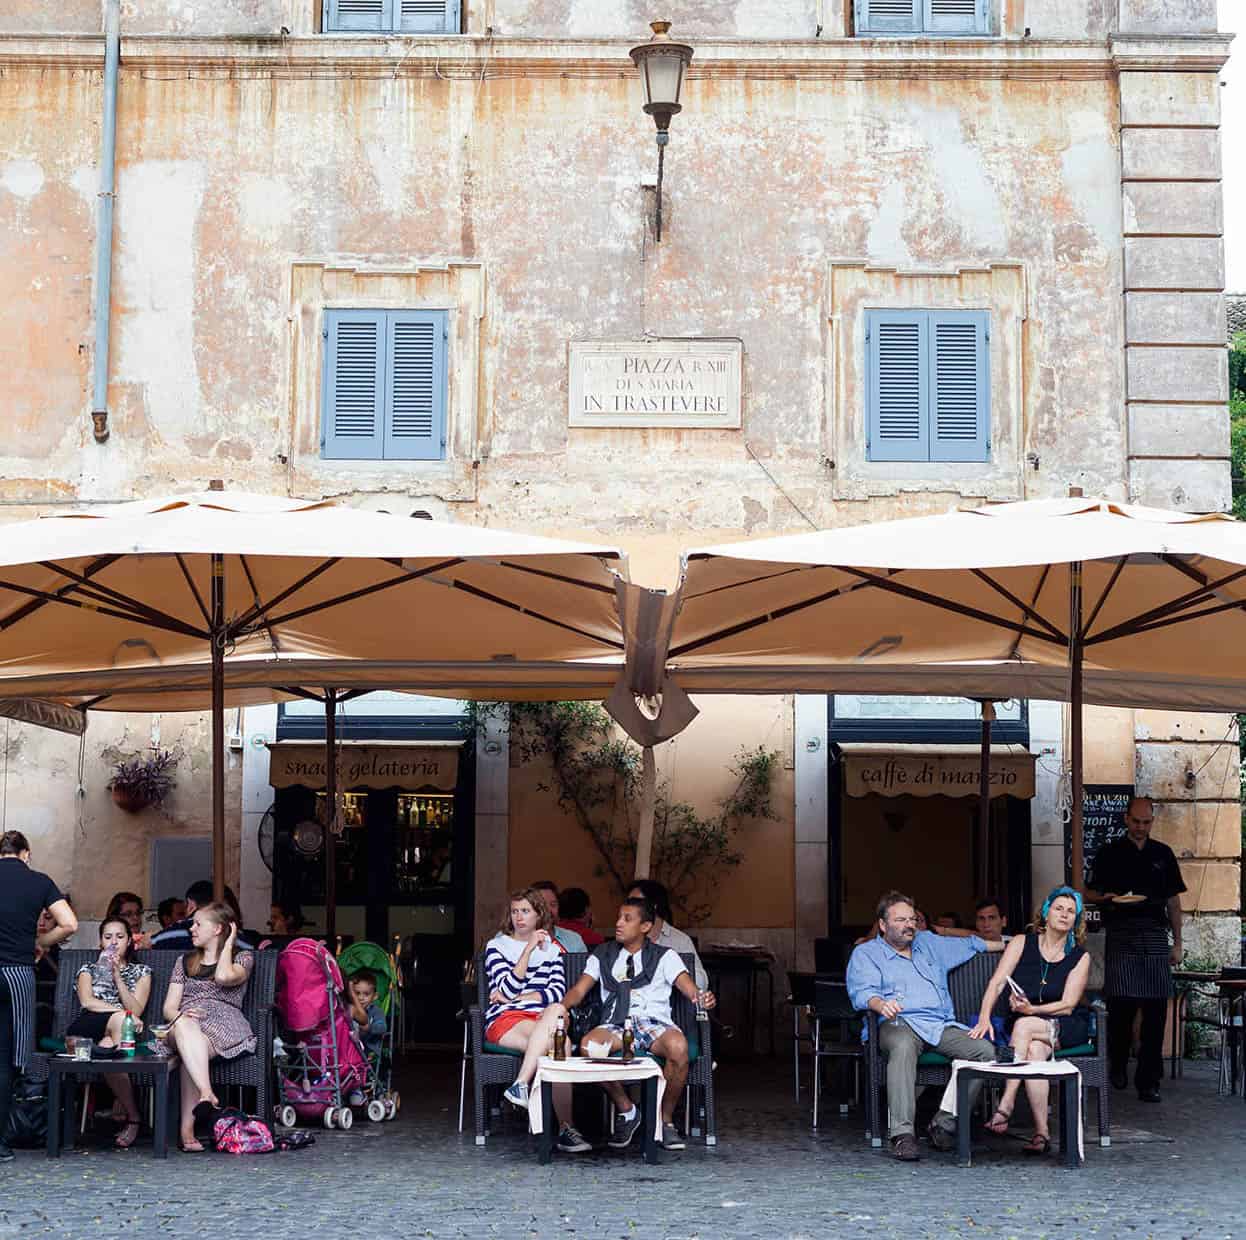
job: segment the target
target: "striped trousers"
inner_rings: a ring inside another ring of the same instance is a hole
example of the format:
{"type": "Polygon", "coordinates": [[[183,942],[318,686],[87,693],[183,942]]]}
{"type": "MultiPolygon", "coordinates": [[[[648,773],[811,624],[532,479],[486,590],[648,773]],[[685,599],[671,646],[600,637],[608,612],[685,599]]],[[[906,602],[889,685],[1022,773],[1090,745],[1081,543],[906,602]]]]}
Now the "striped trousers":
{"type": "Polygon", "coordinates": [[[11,1104],[13,1071],[25,1071],[34,1047],[35,1013],[35,981],[33,967],[20,966],[0,966],[0,1138],[6,1129],[11,1104]]]}

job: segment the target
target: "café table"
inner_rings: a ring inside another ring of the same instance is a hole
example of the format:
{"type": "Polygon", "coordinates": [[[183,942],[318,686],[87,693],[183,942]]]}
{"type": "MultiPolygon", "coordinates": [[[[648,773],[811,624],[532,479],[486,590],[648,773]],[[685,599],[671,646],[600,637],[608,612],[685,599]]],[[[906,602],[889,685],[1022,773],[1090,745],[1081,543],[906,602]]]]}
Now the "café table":
{"type": "Polygon", "coordinates": [[[178,1063],[176,1056],[154,1054],[140,1049],[131,1057],[117,1057],[78,1059],[66,1053],[50,1056],[48,1062],[48,1097],[47,1158],[59,1158],[63,1146],[72,1150],[74,1143],[74,1122],[76,1087],[83,1078],[124,1073],[138,1078],[149,1077],[154,1088],[153,1156],[160,1159],[168,1158],[169,1082],[178,1063]]]}
{"type": "Polygon", "coordinates": [[[644,1055],[625,1061],[617,1057],[596,1059],[576,1055],[563,1061],[542,1055],[529,1092],[529,1130],[538,1136],[539,1162],[544,1165],[550,1163],[558,1128],[553,1109],[552,1085],[557,1084],[602,1084],[613,1080],[623,1084],[637,1082],[643,1085],[642,1112],[643,1159],[647,1164],[660,1162],[661,1121],[660,1106],[665,1087],[661,1066],[651,1057],[644,1055]]]}
{"type": "Polygon", "coordinates": [[[764,979],[766,986],[766,1020],[770,1056],[775,1054],[774,981],[772,969],[773,957],[765,952],[711,948],[699,954],[710,982],[710,988],[717,996],[721,1005],[725,977],[736,977],[741,981],[744,1015],[743,1025],[748,1031],[749,1051],[756,1051],[756,1032],[759,979],[764,979]]]}

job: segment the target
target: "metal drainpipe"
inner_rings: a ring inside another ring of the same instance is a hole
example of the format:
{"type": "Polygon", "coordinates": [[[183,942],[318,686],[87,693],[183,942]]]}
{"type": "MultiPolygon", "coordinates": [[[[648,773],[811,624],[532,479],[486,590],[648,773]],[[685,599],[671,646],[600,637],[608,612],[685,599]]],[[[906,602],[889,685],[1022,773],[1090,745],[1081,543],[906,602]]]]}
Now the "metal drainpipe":
{"type": "Polygon", "coordinates": [[[97,222],[97,261],[95,287],[95,342],[92,415],[94,437],[97,443],[105,443],[109,437],[107,399],[109,372],[111,285],[115,181],[116,121],[120,39],[120,0],[107,0],[104,25],[105,47],[104,96],[97,222]]]}

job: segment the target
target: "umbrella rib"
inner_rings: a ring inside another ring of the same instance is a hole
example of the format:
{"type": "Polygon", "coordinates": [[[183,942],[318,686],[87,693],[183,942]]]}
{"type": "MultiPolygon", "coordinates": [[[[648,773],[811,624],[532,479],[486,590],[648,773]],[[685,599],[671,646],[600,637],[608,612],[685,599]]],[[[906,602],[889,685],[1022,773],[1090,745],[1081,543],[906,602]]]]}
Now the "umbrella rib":
{"type": "MultiPolygon", "coordinates": [[[[0,630],[6,629],[44,606],[45,600],[40,599],[25,604],[19,608],[6,620],[0,622],[0,630]]],[[[88,578],[112,564],[120,557],[116,555],[107,555],[96,560],[85,569],[84,574],[88,578]]],[[[64,593],[76,588],[72,586],[62,587],[61,593],[64,593]]]]}
{"type": "MultiPolygon", "coordinates": [[[[253,595],[253,601],[256,608],[262,608],[258,588],[245,555],[240,554],[239,559],[253,595]]],[[[279,642],[270,625],[266,623],[262,623],[274,653],[280,654],[281,650],[279,642]]]]}
{"type": "Polygon", "coordinates": [[[504,560],[498,560],[499,565],[520,573],[525,573],[577,587],[601,593],[613,595],[615,591],[613,586],[604,584],[587,582],[567,575],[553,572],[549,570],[504,560]]]}
{"type": "MultiPolygon", "coordinates": [[[[102,605],[93,599],[83,600],[70,598],[63,594],[54,594],[0,579],[0,589],[5,589],[45,602],[51,602],[101,614],[126,621],[149,624],[153,627],[207,640],[208,635],[182,622],[174,621],[167,623],[102,605]]],[[[6,621],[0,621],[0,630],[7,629],[16,621],[11,618],[6,621]]]]}
{"type": "MultiPolygon", "coordinates": [[[[861,582],[845,587],[838,587],[807,599],[775,609],[754,618],[686,643],[669,651],[668,658],[678,658],[711,643],[729,638],[757,627],[868,586],[892,591],[943,610],[984,621],[994,626],[1055,644],[1064,644],[1064,640],[1015,622],[957,604],[895,581],[890,577],[882,577],[854,567],[828,566],[862,578],[861,582]]],[[[890,571],[898,573],[906,570],[896,569],[890,571]]]]}
{"type": "Polygon", "coordinates": [[[1175,570],[1204,586],[1208,583],[1206,576],[1184,562],[1180,558],[1169,553],[1163,553],[1160,558],[1167,564],[1175,570]]]}
{"type": "Polygon", "coordinates": [[[1053,624],[1001,584],[997,582],[984,570],[974,569],[973,572],[975,576],[996,591],[1033,621],[1041,625],[1056,638],[1062,642],[1066,640],[1064,634],[1053,624]]]}
{"type": "Polygon", "coordinates": [[[1214,595],[1216,591],[1241,579],[1246,576],[1246,568],[1242,568],[1221,578],[1160,605],[1120,623],[1094,638],[1095,643],[1130,635],[1140,630],[1141,626],[1201,603],[1214,595]]]}
{"type": "Polygon", "coordinates": [[[1116,564],[1112,573],[1083,628],[1083,642],[1089,633],[1123,571],[1128,557],[1122,556],[1117,559],[1116,564]]]}
{"type": "Polygon", "coordinates": [[[233,626],[236,631],[241,631],[256,620],[263,620],[267,613],[273,608],[310,583],[339,562],[341,557],[332,557],[317,566],[291,585],[274,596],[267,604],[254,606],[251,610],[244,613],[235,621],[233,626]]]}
{"type": "Polygon", "coordinates": [[[302,688],[291,686],[276,686],[280,691],[299,698],[323,704],[324,698],[309,690],[302,688]]]}
{"type": "Polygon", "coordinates": [[[205,624],[210,627],[210,618],[208,610],[185,562],[184,556],[180,553],[176,555],[176,559],[189,589],[197,605],[205,624]]]}
{"type": "MultiPolygon", "coordinates": [[[[870,588],[871,582],[859,581],[845,586],[838,586],[805,600],[772,610],[752,619],[732,625],[669,650],[668,658],[676,658],[695,651],[705,645],[732,637],[764,624],[838,597],[864,589],[870,588]]],[[[746,585],[769,578],[752,578],[746,585]]],[[[718,589],[695,597],[707,597],[718,589]]],[[[729,585],[720,589],[730,589],[729,585]]],[[[776,576],[789,575],[785,573],[776,576]]]]}
{"type": "Polygon", "coordinates": [[[154,623],[181,625],[186,623],[178,618],[100,582],[90,579],[53,561],[39,561],[40,566],[68,578],[75,583],[81,594],[98,602],[129,608],[134,614],[133,619],[154,623]]]}
{"type": "Polygon", "coordinates": [[[512,610],[622,652],[624,643],[614,641],[539,612],[531,610],[516,603],[463,582],[456,580],[450,583],[454,589],[458,589],[481,599],[512,610]]]}
{"type": "Polygon", "coordinates": [[[1232,610],[1246,610],[1246,600],[1223,603],[1197,612],[1178,615],[1171,615],[1150,621],[1144,624],[1131,627],[1117,626],[1118,630],[1122,629],[1125,631],[1109,630],[1099,636],[1085,640],[1086,645],[1097,644],[1120,637],[1144,634],[1185,622],[1202,619],[1232,610]]]}
{"type": "MultiPolygon", "coordinates": [[[[462,558],[454,558],[417,570],[413,570],[399,577],[367,586],[337,597],[321,601],[271,619],[266,623],[277,626],[308,615],[390,588],[463,563],[462,558]]],[[[293,592],[297,585],[274,599],[274,603],[293,592]]],[[[239,626],[248,621],[245,617],[238,622],[239,626]]],[[[270,603],[264,610],[268,610],[274,604],[270,603]]],[[[328,563],[320,569],[328,568],[328,563]]]]}
{"type": "MultiPolygon", "coordinates": [[[[1031,607],[1036,608],[1044,588],[1052,570],[1052,566],[1048,564],[1043,566],[1030,603],[1031,607]]],[[[1008,658],[1014,660],[1019,658],[1019,649],[1022,635],[1017,634],[1010,648],[1008,658]]]]}
{"type": "Polygon", "coordinates": [[[1014,621],[1010,621],[973,607],[940,598],[925,591],[898,582],[890,578],[881,578],[864,570],[842,566],[841,571],[857,575],[881,588],[968,618],[977,619],[994,626],[1055,644],[1064,645],[1066,640],[1063,636],[1054,637],[1050,634],[1033,629],[1014,621]]]}

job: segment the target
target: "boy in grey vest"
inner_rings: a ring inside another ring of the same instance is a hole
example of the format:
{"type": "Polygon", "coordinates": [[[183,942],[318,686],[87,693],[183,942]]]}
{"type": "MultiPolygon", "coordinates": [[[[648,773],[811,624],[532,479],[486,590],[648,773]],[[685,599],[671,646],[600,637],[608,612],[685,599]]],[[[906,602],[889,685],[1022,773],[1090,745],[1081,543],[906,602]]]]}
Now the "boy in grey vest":
{"type": "MultiPolygon", "coordinates": [[[[662,1106],[662,1145],[669,1150],[685,1148],[673,1121],[674,1109],[682,1093],[688,1070],[688,1044],[671,1015],[671,988],[676,987],[692,1002],[709,1009],[715,1006],[715,997],[707,989],[699,992],[678,953],[648,941],[655,917],[653,906],[642,898],[628,898],[621,904],[615,930],[615,940],[598,946],[587,962],[584,974],[565,996],[564,1006],[574,1009],[599,984],[602,990],[602,1014],[600,1024],[583,1038],[582,1051],[589,1042],[609,1044],[612,1054],[621,1049],[624,1019],[631,1018],[635,1053],[650,1053],[664,1060],[665,1091],[662,1106]]],[[[616,1108],[615,1128],[608,1145],[622,1149],[630,1143],[641,1123],[639,1111],[619,1082],[604,1084],[616,1108]]]]}

